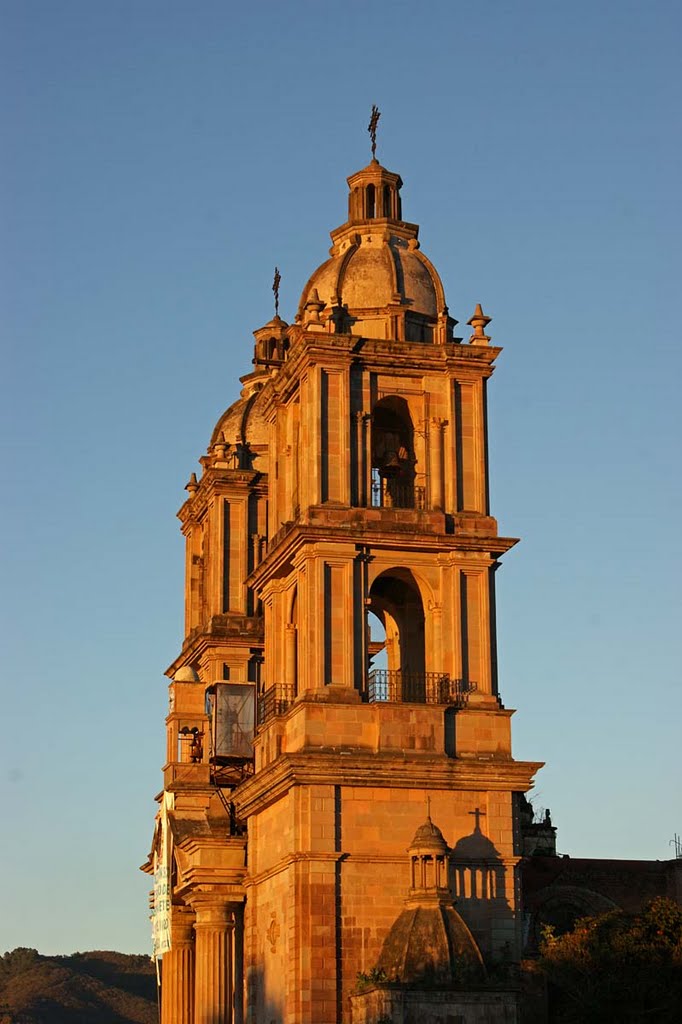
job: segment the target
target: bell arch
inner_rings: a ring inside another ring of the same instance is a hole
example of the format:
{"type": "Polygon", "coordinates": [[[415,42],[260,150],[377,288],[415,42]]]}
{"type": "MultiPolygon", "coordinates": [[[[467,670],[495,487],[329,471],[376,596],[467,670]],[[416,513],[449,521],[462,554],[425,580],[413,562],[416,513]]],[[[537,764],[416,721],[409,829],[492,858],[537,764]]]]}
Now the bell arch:
{"type": "Polygon", "coordinates": [[[415,468],[416,460],[414,449],[414,428],[408,405],[405,399],[394,394],[383,398],[375,404],[371,417],[371,448],[372,506],[379,507],[412,508],[416,507],[415,468]]]}
{"type": "Polygon", "coordinates": [[[386,669],[375,671],[374,676],[386,690],[386,699],[423,701],[426,681],[425,624],[424,606],[419,585],[410,571],[400,567],[383,570],[371,584],[366,605],[367,615],[372,614],[378,618],[385,630],[386,669]]]}

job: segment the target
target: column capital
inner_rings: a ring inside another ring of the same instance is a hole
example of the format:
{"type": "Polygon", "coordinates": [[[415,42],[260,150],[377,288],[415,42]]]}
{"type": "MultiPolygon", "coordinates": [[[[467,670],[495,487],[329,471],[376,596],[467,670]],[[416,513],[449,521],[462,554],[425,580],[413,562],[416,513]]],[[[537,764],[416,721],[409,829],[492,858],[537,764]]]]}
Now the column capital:
{"type": "Polygon", "coordinates": [[[230,898],[219,892],[197,892],[189,895],[187,899],[196,917],[194,928],[206,926],[221,929],[233,927],[234,921],[234,910],[236,903],[234,898],[230,898]]]}
{"type": "Polygon", "coordinates": [[[193,930],[195,922],[195,913],[190,907],[173,905],[172,909],[171,926],[172,943],[173,947],[188,945],[193,944],[193,930]]]}

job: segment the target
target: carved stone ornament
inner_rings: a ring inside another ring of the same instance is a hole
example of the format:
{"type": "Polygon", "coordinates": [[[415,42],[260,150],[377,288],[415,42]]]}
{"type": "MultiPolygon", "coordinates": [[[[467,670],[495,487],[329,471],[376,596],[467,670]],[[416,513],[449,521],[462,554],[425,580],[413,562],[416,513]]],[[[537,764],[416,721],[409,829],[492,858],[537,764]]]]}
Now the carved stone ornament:
{"type": "Polygon", "coordinates": [[[271,911],[271,920],[267,932],[267,938],[270,944],[271,952],[276,952],[276,945],[281,932],[279,924],[276,917],[276,911],[271,911]]]}

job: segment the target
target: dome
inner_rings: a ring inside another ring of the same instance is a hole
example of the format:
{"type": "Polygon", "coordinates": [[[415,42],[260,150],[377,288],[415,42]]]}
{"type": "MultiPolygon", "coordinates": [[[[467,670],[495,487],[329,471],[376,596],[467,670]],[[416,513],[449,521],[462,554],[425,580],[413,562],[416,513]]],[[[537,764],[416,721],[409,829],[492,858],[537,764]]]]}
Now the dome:
{"type": "Polygon", "coordinates": [[[257,389],[252,385],[256,382],[247,382],[247,386],[243,390],[239,399],[228,408],[218,421],[212,434],[209,449],[222,443],[228,446],[230,451],[239,454],[239,466],[252,469],[267,473],[268,427],[263,414],[264,392],[260,385],[257,389]]]}
{"type": "Polygon", "coordinates": [[[180,682],[200,682],[200,679],[196,671],[191,666],[187,665],[177,670],[173,677],[173,682],[179,683],[180,682]]]}
{"type": "Polygon", "coordinates": [[[326,326],[332,320],[337,331],[377,338],[395,338],[408,341],[433,341],[436,324],[446,321],[450,341],[453,322],[448,318],[443,287],[435,268],[420,250],[417,225],[403,221],[399,192],[402,182],[399,176],[385,169],[375,160],[370,165],[349,178],[349,217],[346,223],[331,233],[332,245],[329,259],[316,269],[304,287],[298,309],[297,321],[306,327],[310,319],[306,311],[309,303],[323,304],[314,322],[326,326]]]}
{"type": "Polygon", "coordinates": [[[398,916],[385,939],[376,967],[383,970],[390,981],[398,981],[404,984],[424,983],[450,985],[470,979],[472,967],[483,971],[483,961],[477,945],[470,931],[453,906],[409,906],[398,916]]]}
{"type": "Polygon", "coordinates": [[[228,444],[234,446],[247,444],[252,445],[267,445],[267,427],[262,412],[262,402],[258,402],[262,395],[262,389],[248,394],[242,392],[242,396],[226,410],[217,423],[211,438],[212,445],[223,439],[228,444]]]}
{"type": "Polygon", "coordinates": [[[438,291],[443,291],[435,272],[420,253],[405,240],[390,233],[382,233],[379,238],[369,233],[360,235],[314,272],[303,291],[299,311],[300,316],[315,289],[329,313],[334,305],[342,305],[353,311],[382,308],[392,304],[405,305],[411,312],[420,314],[435,320],[440,312],[438,291]]]}
{"type": "Polygon", "coordinates": [[[429,816],[425,823],[420,826],[417,830],[410,846],[410,852],[421,850],[432,850],[441,853],[445,853],[449,852],[449,848],[440,829],[432,821],[429,816]]]}

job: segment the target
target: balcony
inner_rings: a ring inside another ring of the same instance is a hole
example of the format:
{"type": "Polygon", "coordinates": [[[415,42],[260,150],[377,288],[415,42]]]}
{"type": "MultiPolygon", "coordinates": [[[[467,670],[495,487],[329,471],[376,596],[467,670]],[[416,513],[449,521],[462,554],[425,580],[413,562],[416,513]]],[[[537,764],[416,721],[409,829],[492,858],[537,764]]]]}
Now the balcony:
{"type": "MultiPolygon", "coordinates": [[[[406,703],[439,705],[458,708],[465,707],[471,694],[476,691],[476,683],[451,678],[445,673],[419,673],[385,670],[374,670],[368,674],[365,701],[371,704],[386,703],[406,703]]],[[[260,728],[273,718],[283,716],[293,704],[296,696],[295,686],[286,684],[275,684],[257,697],[257,723],[260,728]]]]}
{"type": "Polygon", "coordinates": [[[399,703],[434,704],[460,708],[466,706],[470,694],[476,691],[476,684],[465,680],[453,679],[448,674],[433,672],[420,673],[395,670],[376,669],[368,674],[367,698],[370,703],[392,702],[399,703]]]}
{"type": "Polygon", "coordinates": [[[295,686],[286,684],[275,684],[257,696],[257,723],[260,728],[272,718],[284,715],[294,701],[295,695],[295,686]]]}
{"type": "Polygon", "coordinates": [[[424,487],[414,485],[410,483],[400,483],[396,481],[381,477],[373,471],[371,493],[371,507],[376,508],[412,509],[423,511],[427,509],[426,491],[424,487]]]}

